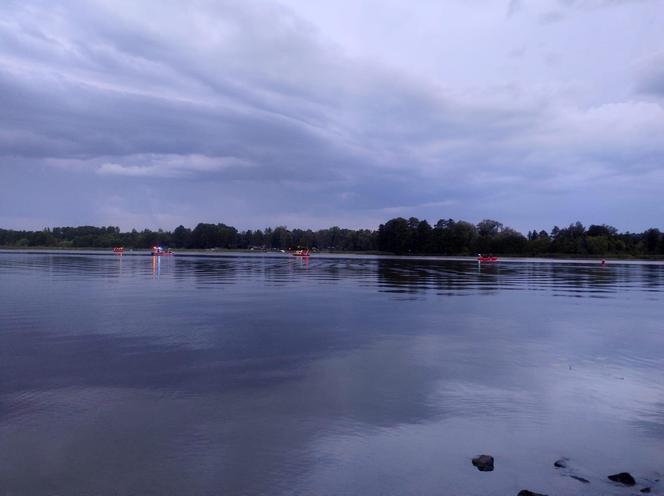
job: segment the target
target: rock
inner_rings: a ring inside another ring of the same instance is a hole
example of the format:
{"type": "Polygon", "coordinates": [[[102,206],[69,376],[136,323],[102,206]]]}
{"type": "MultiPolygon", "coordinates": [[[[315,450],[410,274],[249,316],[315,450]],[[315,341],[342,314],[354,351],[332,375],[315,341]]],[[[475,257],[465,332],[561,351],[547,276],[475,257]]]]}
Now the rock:
{"type": "Polygon", "coordinates": [[[617,482],[627,486],[635,486],[636,482],[632,475],[626,472],[614,474],[607,477],[614,482],[617,482]]]}
{"type": "Polygon", "coordinates": [[[494,457],[487,455],[481,455],[472,459],[472,464],[477,467],[479,471],[494,471],[494,457]]]}
{"type": "Polygon", "coordinates": [[[646,487],[642,489],[639,491],[642,493],[649,493],[651,492],[651,488],[650,487],[646,487]]]}
{"type": "MultiPolygon", "coordinates": [[[[569,465],[569,458],[564,457],[559,459],[554,462],[554,467],[559,468],[567,469],[569,465]]],[[[569,471],[564,471],[564,475],[570,477],[583,483],[591,483],[588,479],[575,475],[569,474],[569,471]]]]}
{"type": "Polygon", "coordinates": [[[537,493],[527,490],[522,490],[516,495],[519,496],[548,496],[540,493],[537,493]]]}

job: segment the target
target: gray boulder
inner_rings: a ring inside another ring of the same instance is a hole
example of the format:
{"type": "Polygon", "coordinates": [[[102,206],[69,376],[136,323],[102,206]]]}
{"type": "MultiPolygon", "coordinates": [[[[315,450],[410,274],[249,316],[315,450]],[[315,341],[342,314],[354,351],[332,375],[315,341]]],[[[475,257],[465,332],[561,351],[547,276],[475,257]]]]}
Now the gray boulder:
{"type": "Polygon", "coordinates": [[[472,459],[472,464],[480,471],[494,471],[494,458],[489,455],[481,455],[472,459]]]}
{"type": "Polygon", "coordinates": [[[636,482],[632,475],[627,472],[617,473],[618,474],[609,475],[608,478],[613,481],[627,486],[635,486],[636,482]]]}

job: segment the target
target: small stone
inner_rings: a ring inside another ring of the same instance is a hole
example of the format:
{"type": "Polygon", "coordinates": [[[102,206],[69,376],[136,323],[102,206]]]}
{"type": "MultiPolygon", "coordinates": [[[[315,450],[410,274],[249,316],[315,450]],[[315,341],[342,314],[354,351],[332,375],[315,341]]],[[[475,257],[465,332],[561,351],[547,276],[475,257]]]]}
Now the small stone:
{"type": "Polygon", "coordinates": [[[642,493],[649,493],[651,492],[651,488],[650,487],[646,487],[642,489],[639,491],[642,493]]]}
{"type": "Polygon", "coordinates": [[[527,490],[521,490],[518,494],[517,496],[548,496],[543,494],[534,492],[527,490]]]}
{"type": "Polygon", "coordinates": [[[590,481],[589,480],[579,476],[571,475],[570,476],[570,477],[583,483],[590,483],[590,481]]]}
{"type": "Polygon", "coordinates": [[[636,482],[632,475],[626,472],[614,474],[607,477],[614,482],[617,482],[627,486],[635,486],[636,482]]]}
{"type": "Polygon", "coordinates": [[[477,457],[472,459],[472,464],[477,467],[479,471],[494,471],[494,458],[489,455],[481,455],[477,457]]]}
{"type": "Polygon", "coordinates": [[[554,462],[554,467],[559,468],[567,468],[569,459],[567,458],[560,458],[554,462]]]}

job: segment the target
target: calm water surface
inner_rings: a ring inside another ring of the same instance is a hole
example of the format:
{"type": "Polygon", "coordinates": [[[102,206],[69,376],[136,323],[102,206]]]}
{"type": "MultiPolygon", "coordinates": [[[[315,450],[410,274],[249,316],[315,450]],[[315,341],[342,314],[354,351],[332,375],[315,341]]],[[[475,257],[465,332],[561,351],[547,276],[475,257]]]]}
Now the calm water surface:
{"type": "Polygon", "coordinates": [[[634,494],[646,483],[663,495],[664,449],[664,265],[614,263],[510,262],[481,266],[471,261],[312,257],[309,262],[286,257],[248,256],[151,258],[92,254],[0,253],[0,495],[281,495],[511,495],[525,488],[553,495],[634,494]],[[636,492],[613,486],[605,476],[620,471],[630,471],[640,482],[636,492]],[[495,456],[497,470],[480,474],[469,461],[480,452],[495,456]],[[569,470],[554,470],[553,461],[562,456],[571,458],[569,470]],[[583,484],[569,475],[587,478],[591,484],[583,484]]]}

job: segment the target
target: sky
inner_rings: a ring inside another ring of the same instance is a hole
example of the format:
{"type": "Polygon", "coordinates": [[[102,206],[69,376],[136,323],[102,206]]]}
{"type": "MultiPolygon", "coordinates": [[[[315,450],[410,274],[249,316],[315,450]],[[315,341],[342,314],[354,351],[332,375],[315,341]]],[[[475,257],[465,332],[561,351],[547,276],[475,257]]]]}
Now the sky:
{"type": "Polygon", "coordinates": [[[610,224],[623,231],[641,231],[652,226],[664,228],[664,0],[334,0],[173,1],[169,0],[1,0],[0,5],[0,227],[30,229],[69,225],[112,225],[127,229],[193,227],[199,222],[222,222],[245,230],[280,225],[296,228],[373,228],[396,216],[428,219],[498,220],[523,232],[572,224],[610,224]]]}

